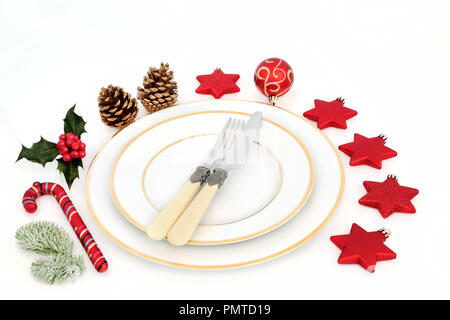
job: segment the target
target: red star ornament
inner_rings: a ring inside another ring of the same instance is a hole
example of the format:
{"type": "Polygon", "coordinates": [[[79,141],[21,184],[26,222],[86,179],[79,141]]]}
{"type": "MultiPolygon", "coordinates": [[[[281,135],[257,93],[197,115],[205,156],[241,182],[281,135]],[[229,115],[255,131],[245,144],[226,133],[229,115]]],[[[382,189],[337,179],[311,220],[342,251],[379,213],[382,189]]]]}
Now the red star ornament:
{"type": "Polygon", "coordinates": [[[317,127],[320,129],[324,129],[328,127],[334,127],[344,129],[348,128],[347,127],[346,119],[347,120],[357,115],[356,111],[350,108],[344,107],[344,99],[338,98],[335,100],[330,102],[319,100],[314,100],[315,107],[305,112],[303,116],[309,119],[317,122],[317,127]]]}
{"type": "Polygon", "coordinates": [[[383,160],[397,156],[397,152],[385,146],[385,137],[381,135],[377,137],[369,138],[363,136],[359,134],[354,134],[354,141],[350,143],[344,144],[339,146],[339,150],[340,150],[351,157],[350,162],[351,166],[361,165],[365,164],[373,167],[381,170],[383,160]]]}
{"type": "Polygon", "coordinates": [[[362,183],[367,191],[366,195],[359,199],[359,203],[365,206],[377,208],[383,218],[387,218],[395,212],[408,213],[414,213],[416,212],[415,208],[411,202],[411,199],[417,195],[419,191],[416,189],[399,185],[397,179],[393,176],[389,175],[387,179],[383,182],[365,181],[362,183]]]}
{"type": "Polygon", "coordinates": [[[384,243],[388,236],[388,233],[383,229],[373,232],[368,232],[355,223],[354,223],[351,228],[350,234],[331,236],[330,239],[334,244],[342,250],[342,251],[338,259],[338,264],[359,264],[368,271],[372,273],[375,271],[375,266],[377,261],[396,259],[396,253],[387,247],[384,243]]]}
{"type": "Polygon", "coordinates": [[[236,84],[236,83],[240,77],[238,74],[224,74],[220,69],[216,69],[212,74],[205,75],[201,75],[197,76],[197,79],[200,83],[199,87],[196,89],[196,93],[203,94],[210,94],[214,96],[214,98],[219,99],[225,94],[235,93],[240,91],[240,88],[236,84]]]}

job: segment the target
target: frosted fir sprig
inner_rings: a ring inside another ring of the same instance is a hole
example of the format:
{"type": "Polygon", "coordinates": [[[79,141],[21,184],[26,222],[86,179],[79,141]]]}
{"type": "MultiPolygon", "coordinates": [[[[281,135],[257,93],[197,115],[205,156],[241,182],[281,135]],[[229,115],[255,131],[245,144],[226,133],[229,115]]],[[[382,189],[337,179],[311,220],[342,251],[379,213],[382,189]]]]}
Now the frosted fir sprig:
{"type": "Polygon", "coordinates": [[[44,255],[33,262],[31,266],[31,273],[35,278],[48,284],[53,284],[57,282],[62,282],[68,279],[74,279],[80,275],[85,269],[84,261],[81,256],[72,256],[73,242],[64,230],[52,222],[46,221],[39,221],[30,223],[19,228],[16,232],[15,236],[19,244],[23,249],[34,252],[38,254],[44,255]]]}
{"type": "Polygon", "coordinates": [[[72,257],[71,255],[59,254],[53,256],[41,257],[32,263],[31,270],[32,275],[36,278],[48,284],[53,284],[56,282],[62,282],[69,279],[74,279],[80,275],[84,271],[85,267],[84,262],[81,256],[72,257]]]}
{"type": "Polygon", "coordinates": [[[18,229],[15,236],[22,248],[26,250],[45,255],[56,254],[71,254],[73,247],[73,242],[65,231],[52,222],[47,221],[31,222],[23,226],[18,229]]]}

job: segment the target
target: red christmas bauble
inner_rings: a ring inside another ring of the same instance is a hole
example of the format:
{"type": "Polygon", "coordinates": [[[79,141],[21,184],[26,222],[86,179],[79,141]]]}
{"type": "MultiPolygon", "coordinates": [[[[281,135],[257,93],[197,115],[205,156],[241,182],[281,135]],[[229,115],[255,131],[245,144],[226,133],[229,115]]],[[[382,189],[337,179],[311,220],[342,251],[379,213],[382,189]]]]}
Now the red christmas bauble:
{"type": "Polygon", "coordinates": [[[329,239],[342,250],[342,251],[337,263],[344,264],[350,264],[357,263],[370,272],[374,272],[376,263],[378,261],[396,259],[396,253],[383,244],[389,235],[390,232],[383,228],[377,231],[372,232],[368,232],[355,223],[352,224],[350,234],[333,236],[329,239]]]}
{"type": "Polygon", "coordinates": [[[261,93],[268,97],[273,104],[276,98],[285,94],[292,86],[294,80],[294,76],[291,66],[285,61],[278,58],[272,58],[262,61],[256,68],[254,75],[255,84],[261,93]]]}

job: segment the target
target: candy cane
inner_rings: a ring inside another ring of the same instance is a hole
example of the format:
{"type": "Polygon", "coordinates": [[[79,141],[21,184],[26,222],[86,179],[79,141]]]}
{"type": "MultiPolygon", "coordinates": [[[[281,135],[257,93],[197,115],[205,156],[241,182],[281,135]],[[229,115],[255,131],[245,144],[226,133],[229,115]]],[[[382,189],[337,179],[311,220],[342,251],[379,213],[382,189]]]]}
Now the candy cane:
{"type": "Polygon", "coordinates": [[[32,187],[26,191],[23,197],[22,204],[27,212],[32,213],[36,211],[37,207],[35,199],[41,195],[50,194],[54,196],[58,202],[73,229],[89,257],[95,269],[99,272],[103,272],[107,270],[108,264],[93,238],[64,189],[58,184],[48,182],[44,183],[35,182],[32,187]]]}

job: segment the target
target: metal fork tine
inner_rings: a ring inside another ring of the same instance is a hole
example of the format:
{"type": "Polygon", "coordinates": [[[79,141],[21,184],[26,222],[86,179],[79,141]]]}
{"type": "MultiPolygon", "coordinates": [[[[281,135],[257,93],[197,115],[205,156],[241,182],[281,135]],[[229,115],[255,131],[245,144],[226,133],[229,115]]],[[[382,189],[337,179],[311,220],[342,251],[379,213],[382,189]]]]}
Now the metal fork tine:
{"type": "Polygon", "coordinates": [[[224,150],[227,150],[232,147],[237,135],[239,129],[243,128],[243,126],[244,122],[242,120],[238,120],[234,119],[235,120],[232,127],[229,131],[229,135],[227,141],[226,141],[224,146],[224,150]]]}
{"type": "Polygon", "coordinates": [[[227,135],[228,135],[227,139],[224,145],[224,148],[226,149],[233,143],[231,143],[234,139],[235,135],[239,125],[239,121],[235,119],[233,119],[233,120],[227,135]]]}
{"type": "Polygon", "coordinates": [[[228,144],[230,135],[230,131],[232,131],[235,123],[235,119],[231,119],[230,125],[229,126],[226,131],[224,136],[222,148],[226,148],[227,144],[228,144]]]}
{"type": "Polygon", "coordinates": [[[216,148],[222,144],[224,140],[225,136],[226,133],[229,128],[230,124],[232,120],[232,118],[229,118],[222,130],[219,134],[219,135],[213,148],[216,148]]]}

